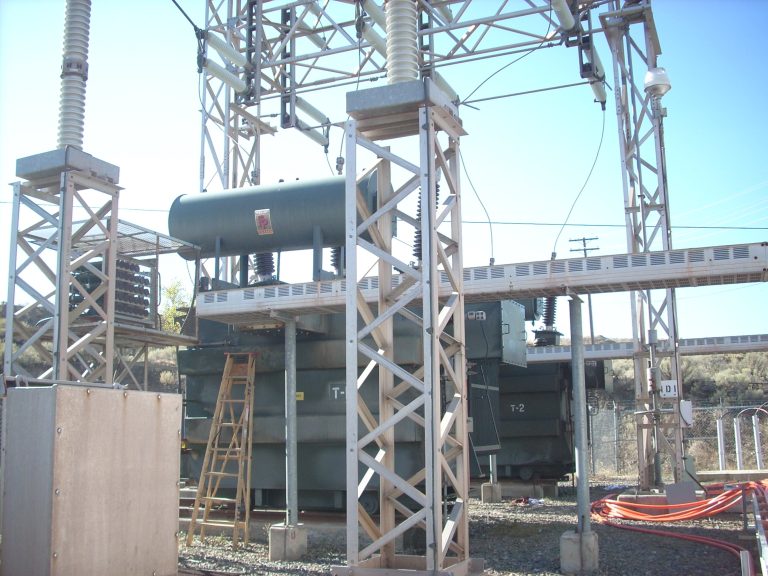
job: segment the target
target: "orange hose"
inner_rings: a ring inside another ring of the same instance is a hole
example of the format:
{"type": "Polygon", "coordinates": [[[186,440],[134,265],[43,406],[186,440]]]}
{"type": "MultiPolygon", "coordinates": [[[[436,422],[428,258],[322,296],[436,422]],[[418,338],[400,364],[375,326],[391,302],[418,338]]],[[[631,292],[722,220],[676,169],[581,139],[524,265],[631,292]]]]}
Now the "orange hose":
{"type": "MultiPolygon", "coordinates": [[[[673,537],[689,541],[697,542],[724,550],[740,558],[741,552],[747,549],[731,543],[707,537],[670,532],[618,524],[604,519],[617,518],[628,520],[656,522],[665,522],[700,519],[713,516],[727,510],[739,502],[745,494],[755,492],[761,509],[768,503],[768,480],[746,482],[724,491],[724,483],[707,486],[707,495],[716,491],[720,493],[700,501],[691,503],[660,505],[623,502],[613,499],[613,495],[596,501],[592,505],[592,513],[606,525],[638,532],[673,537]],[[658,510],[665,509],[668,513],[654,514],[643,512],[643,510],[658,510]]],[[[755,576],[756,572],[751,553],[749,559],[749,575],[755,576]]],[[[762,523],[767,524],[765,518],[762,523]]]]}
{"type": "Polygon", "coordinates": [[[743,493],[749,493],[755,489],[762,491],[768,488],[768,484],[753,482],[747,482],[713,497],[696,502],[679,504],[665,504],[661,505],[630,502],[621,502],[610,498],[605,498],[592,503],[592,513],[608,518],[620,518],[639,521],[664,522],[699,519],[713,516],[725,511],[741,501],[743,493]],[[667,513],[653,514],[644,512],[644,510],[667,510],[667,513]]]}

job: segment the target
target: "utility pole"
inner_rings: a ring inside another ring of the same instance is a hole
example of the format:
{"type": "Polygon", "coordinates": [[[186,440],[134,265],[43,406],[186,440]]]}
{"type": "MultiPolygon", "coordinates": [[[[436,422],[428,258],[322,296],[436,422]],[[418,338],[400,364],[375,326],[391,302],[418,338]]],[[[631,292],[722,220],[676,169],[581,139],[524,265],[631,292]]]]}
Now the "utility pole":
{"type": "MultiPolygon", "coordinates": [[[[570,249],[570,252],[582,252],[584,257],[586,258],[589,252],[600,249],[597,247],[588,247],[587,242],[595,241],[599,239],[598,237],[580,237],[582,238],[570,239],[569,242],[581,242],[582,246],[579,248],[570,249]]],[[[595,341],[593,321],[592,305],[591,294],[587,294],[589,319],[590,337],[590,344],[594,345],[595,341]]]]}

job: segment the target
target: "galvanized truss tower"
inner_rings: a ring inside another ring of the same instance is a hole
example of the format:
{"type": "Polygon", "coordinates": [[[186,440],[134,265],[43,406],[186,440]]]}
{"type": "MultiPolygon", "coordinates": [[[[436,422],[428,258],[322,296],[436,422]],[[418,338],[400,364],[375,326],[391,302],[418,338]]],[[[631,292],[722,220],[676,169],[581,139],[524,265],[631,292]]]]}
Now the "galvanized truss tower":
{"type": "MultiPolygon", "coordinates": [[[[659,250],[670,252],[673,258],[665,155],[663,121],[667,111],[661,104],[662,97],[671,87],[664,69],[656,65],[661,50],[653,18],[650,0],[644,0],[627,5],[617,0],[612,3],[613,10],[602,14],[600,18],[612,52],[624,198],[628,252],[638,255],[659,250]]],[[[675,481],[682,481],[684,470],[680,400],[682,389],[679,371],[679,352],[675,295],[674,289],[636,291],[631,293],[631,310],[633,318],[634,365],[637,412],[639,484],[642,490],[661,483],[661,459],[664,454],[671,455],[675,481]],[[665,400],[669,408],[663,408],[660,371],[661,358],[667,358],[672,379],[669,388],[676,389],[676,395],[665,400]],[[663,339],[669,343],[663,350],[656,343],[663,339]]]]}
{"type": "MultiPolygon", "coordinates": [[[[205,28],[197,31],[199,45],[198,62],[199,72],[205,72],[200,81],[200,99],[202,107],[201,149],[199,191],[204,192],[242,187],[248,184],[259,184],[260,138],[262,134],[273,134],[275,129],[258,119],[258,105],[254,114],[247,108],[259,99],[260,82],[253,81],[260,76],[258,51],[257,22],[262,3],[252,0],[221,3],[206,2],[205,28]]],[[[218,279],[232,280],[240,269],[247,280],[250,258],[243,254],[240,259],[221,269],[219,258],[215,262],[215,271],[209,271],[203,262],[204,275],[218,279]]]]}
{"type": "Polygon", "coordinates": [[[117,169],[73,147],[65,147],[56,151],[20,160],[17,172],[27,181],[14,183],[13,229],[8,298],[6,314],[6,342],[23,342],[15,351],[11,345],[6,346],[3,373],[8,377],[112,383],[114,352],[114,284],[118,219],[111,216],[116,213],[118,200],[117,169]],[[40,373],[30,373],[22,367],[19,360],[27,350],[35,350],[48,368],[40,373]],[[98,287],[84,285],[76,272],[86,268],[98,282],[98,287]],[[76,249],[89,235],[101,238],[84,249],[76,249]],[[85,220],[73,220],[75,211],[89,215],[85,220]],[[43,343],[52,341],[52,349],[43,343]],[[79,302],[73,308],[69,302],[79,302]],[[15,311],[17,303],[23,305],[15,311]]]}
{"type": "Polygon", "coordinates": [[[148,382],[148,347],[193,343],[197,339],[160,331],[157,313],[158,255],[175,251],[186,244],[118,219],[119,168],[83,151],[85,99],[91,0],[67,0],[57,149],[17,160],[16,174],[24,180],[14,183],[5,336],[6,340],[0,394],[4,393],[6,382],[21,386],[28,383],[83,382],[106,385],[123,385],[146,389],[148,382]],[[144,381],[133,372],[137,361],[144,360],[144,381]],[[38,360],[31,362],[29,351],[35,351],[38,360]]]}
{"type": "Polygon", "coordinates": [[[336,569],[337,574],[387,574],[393,569],[409,569],[421,573],[468,573],[472,567],[468,544],[468,462],[466,364],[464,354],[464,312],[459,169],[459,137],[465,134],[455,107],[430,79],[413,79],[348,95],[347,150],[347,291],[346,311],[347,381],[347,569],[336,569]],[[422,362],[415,366],[400,365],[394,355],[396,336],[393,332],[393,318],[398,315],[417,325],[421,336],[422,362]],[[372,213],[358,198],[356,171],[358,149],[372,151],[377,158],[379,204],[372,213]],[[403,427],[410,419],[424,439],[420,470],[408,477],[401,476],[395,464],[403,427]],[[395,255],[392,244],[394,217],[413,225],[420,237],[419,261],[413,263],[395,255]],[[378,269],[379,301],[375,308],[366,303],[355,282],[363,254],[374,258],[378,269]],[[409,530],[424,530],[427,552],[423,558],[397,554],[394,540],[409,530]],[[371,485],[379,485],[379,518],[369,515],[357,499],[371,485]],[[378,144],[377,140],[410,139],[412,160],[378,144]],[[369,375],[378,371],[377,406],[368,405],[364,391],[370,384],[369,375]],[[438,299],[440,279],[449,281],[453,291],[447,299],[438,299]],[[393,271],[401,271],[408,279],[398,285],[392,282],[393,271]],[[360,374],[357,359],[360,354],[369,361],[360,374]],[[405,172],[398,181],[392,180],[393,167],[405,172]],[[444,198],[438,201],[438,181],[443,181],[444,198]]]}
{"type": "Polygon", "coordinates": [[[27,181],[14,183],[9,285],[6,318],[6,343],[3,371],[6,378],[13,377],[112,383],[114,348],[114,306],[117,226],[118,168],[82,152],[83,129],[90,15],[90,0],[71,0],[67,3],[63,52],[58,150],[18,160],[17,175],[27,181]],[[21,366],[20,356],[29,349],[34,349],[48,368],[41,373],[30,373],[21,366]],[[74,272],[85,268],[98,283],[98,287],[84,286],[74,272]],[[94,235],[100,238],[84,251],[73,248],[94,235]],[[75,219],[75,213],[86,215],[82,222],[75,219]],[[11,344],[15,341],[22,343],[16,351],[11,344]],[[52,348],[43,343],[52,341],[52,348]]]}

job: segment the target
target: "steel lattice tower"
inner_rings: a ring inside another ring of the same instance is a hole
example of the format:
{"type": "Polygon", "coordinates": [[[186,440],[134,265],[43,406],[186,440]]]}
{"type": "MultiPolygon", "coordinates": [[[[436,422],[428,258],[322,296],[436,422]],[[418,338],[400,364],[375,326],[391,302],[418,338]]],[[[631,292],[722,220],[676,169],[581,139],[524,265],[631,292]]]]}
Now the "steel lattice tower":
{"type": "MultiPolygon", "coordinates": [[[[651,1],[647,0],[622,8],[619,1],[613,3],[614,10],[600,16],[612,52],[624,198],[628,250],[630,254],[642,254],[656,250],[671,251],[672,245],[665,155],[663,121],[666,111],[661,105],[661,98],[670,85],[659,86],[657,80],[663,71],[657,67],[657,59],[661,51],[651,8],[651,1]]],[[[674,288],[663,291],[648,290],[631,292],[631,310],[633,322],[635,389],[637,405],[638,461],[640,487],[645,489],[660,482],[661,456],[664,451],[672,454],[675,481],[683,481],[683,451],[679,396],[672,401],[672,412],[661,413],[659,389],[661,383],[659,365],[662,357],[668,358],[672,380],[676,381],[678,391],[683,392],[679,374],[679,349],[674,288]],[[662,350],[656,345],[661,336],[668,341],[667,348],[662,350]]]]}

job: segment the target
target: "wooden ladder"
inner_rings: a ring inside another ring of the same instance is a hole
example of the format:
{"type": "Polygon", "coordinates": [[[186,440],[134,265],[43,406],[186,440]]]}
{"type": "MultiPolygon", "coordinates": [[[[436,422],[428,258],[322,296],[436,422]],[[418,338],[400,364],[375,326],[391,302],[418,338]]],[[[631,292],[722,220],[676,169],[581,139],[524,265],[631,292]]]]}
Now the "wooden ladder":
{"type": "Polygon", "coordinates": [[[249,536],[250,504],[250,484],[252,441],[252,408],[255,374],[255,353],[226,353],[226,360],[203,463],[187,535],[187,546],[191,545],[196,528],[199,527],[200,541],[204,540],[206,527],[232,528],[232,547],[237,547],[240,540],[247,545],[249,536]],[[231,521],[227,519],[211,519],[211,512],[214,508],[234,506],[234,516],[231,521]],[[234,499],[220,496],[222,484],[229,484],[236,479],[237,485],[234,499]],[[202,519],[197,518],[202,510],[202,519]],[[242,393],[236,392],[240,388],[242,393]]]}

